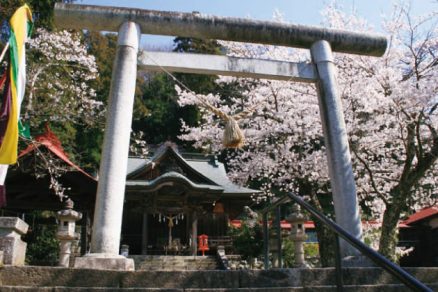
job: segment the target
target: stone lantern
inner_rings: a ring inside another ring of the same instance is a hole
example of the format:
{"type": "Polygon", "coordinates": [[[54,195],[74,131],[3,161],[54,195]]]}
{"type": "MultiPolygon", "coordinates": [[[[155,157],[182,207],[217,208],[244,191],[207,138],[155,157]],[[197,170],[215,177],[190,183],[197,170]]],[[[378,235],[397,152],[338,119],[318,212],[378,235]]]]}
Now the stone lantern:
{"type": "Polygon", "coordinates": [[[305,233],[305,228],[304,224],[307,219],[301,212],[299,204],[294,204],[292,208],[292,212],[290,216],[286,219],[291,225],[291,239],[294,241],[295,267],[299,267],[304,268],[308,266],[305,261],[304,252],[304,243],[308,237],[305,233]]]}
{"type": "Polygon", "coordinates": [[[57,238],[60,242],[59,266],[69,267],[70,258],[72,246],[73,241],[77,239],[78,235],[75,231],[75,222],[82,218],[82,214],[72,209],[74,205],[72,200],[68,199],[65,203],[65,209],[57,212],[58,225],[57,238]]]}

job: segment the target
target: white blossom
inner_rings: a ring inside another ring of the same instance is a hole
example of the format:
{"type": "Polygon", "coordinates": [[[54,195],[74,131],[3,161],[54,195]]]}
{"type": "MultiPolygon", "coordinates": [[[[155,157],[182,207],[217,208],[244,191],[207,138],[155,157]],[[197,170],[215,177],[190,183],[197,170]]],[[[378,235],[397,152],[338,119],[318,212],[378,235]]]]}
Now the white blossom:
{"type": "MultiPolygon", "coordinates": [[[[399,7],[396,13],[383,24],[390,43],[384,56],[379,58],[340,54],[335,54],[338,81],[350,143],[359,199],[378,219],[392,201],[394,192],[403,181],[404,170],[408,165],[413,172],[424,158],[423,154],[432,151],[438,126],[437,108],[438,74],[436,67],[438,48],[438,31],[436,27],[429,29],[434,20],[427,16],[417,20],[416,25],[403,8],[399,7]],[[408,156],[409,141],[413,141],[416,151],[413,158],[408,156]],[[413,140],[408,129],[416,124],[413,140]]],[[[233,114],[249,108],[255,108],[254,113],[238,122],[246,135],[246,146],[241,150],[230,152],[227,158],[231,178],[242,184],[257,181],[263,193],[255,200],[264,200],[272,196],[274,190],[300,192],[300,181],[306,180],[321,193],[330,193],[330,186],[323,135],[315,86],[311,84],[268,80],[241,79],[232,77],[219,77],[218,83],[236,83],[243,89],[240,97],[205,94],[204,99],[224,112],[233,114]]],[[[282,47],[226,42],[221,42],[230,56],[291,61],[311,61],[307,51],[282,47]]],[[[222,123],[207,111],[201,110],[204,119],[199,126],[190,127],[183,123],[184,134],[179,138],[193,142],[194,147],[215,152],[221,152],[222,123]]],[[[434,163],[412,189],[407,203],[413,210],[433,204],[436,200],[438,170],[435,153],[434,163]]],[[[373,30],[365,21],[353,15],[346,15],[330,6],[324,13],[327,21],[324,25],[334,28],[364,31],[373,30]]],[[[179,90],[179,102],[181,106],[200,103],[193,92],[179,90]]]]}

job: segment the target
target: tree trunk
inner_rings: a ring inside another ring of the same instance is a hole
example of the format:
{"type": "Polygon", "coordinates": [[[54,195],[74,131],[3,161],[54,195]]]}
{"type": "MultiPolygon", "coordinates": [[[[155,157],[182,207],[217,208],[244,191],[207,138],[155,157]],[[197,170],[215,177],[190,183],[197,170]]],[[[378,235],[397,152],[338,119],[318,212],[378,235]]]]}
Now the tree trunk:
{"type": "Polygon", "coordinates": [[[386,257],[392,261],[396,261],[396,255],[395,253],[398,240],[398,222],[400,219],[401,212],[407,207],[407,199],[410,194],[410,190],[412,185],[408,183],[407,179],[406,181],[402,182],[393,189],[391,190],[392,196],[392,202],[386,205],[386,209],[383,216],[382,227],[380,239],[379,244],[379,252],[386,257]]]}
{"type": "Polygon", "coordinates": [[[392,261],[396,260],[395,252],[398,239],[398,221],[400,217],[401,210],[400,201],[399,201],[387,206],[387,208],[384,213],[382,225],[381,235],[379,245],[379,252],[386,257],[392,261]]]}
{"type": "MultiPolygon", "coordinates": [[[[335,237],[333,233],[326,227],[315,218],[312,215],[312,219],[315,225],[319,246],[319,251],[321,266],[324,267],[330,267],[335,265],[335,237]]],[[[325,213],[322,206],[322,202],[321,202],[316,194],[312,192],[310,196],[311,200],[310,201],[313,206],[318,210],[323,213],[325,213]]]]}
{"type": "Polygon", "coordinates": [[[321,223],[320,223],[314,218],[311,219],[315,222],[315,227],[318,239],[319,247],[320,261],[322,267],[333,267],[335,264],[335,237],[333,233],[326,227],[321,223]]]}

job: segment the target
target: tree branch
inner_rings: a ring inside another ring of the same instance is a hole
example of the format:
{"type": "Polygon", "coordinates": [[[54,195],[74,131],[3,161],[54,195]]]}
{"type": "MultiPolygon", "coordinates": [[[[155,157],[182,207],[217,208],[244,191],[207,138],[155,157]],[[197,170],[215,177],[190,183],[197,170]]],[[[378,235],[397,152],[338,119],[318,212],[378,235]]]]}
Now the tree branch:
{"type": "Polygon", "coordinates": [[[388,202],[384,196],[378,189],[374,180],[373,172],[372,171],[364,159],[360,157],[356,150],[353,150],[354,155],[355,155],[365,168],[368,173],[368,174],[370,178],[372,188],[373,186],[374,191],[382,201],[383,201],[387,206],[388,202]]]}
{"type": "Polygon", "coordinates": [[[415,121],[416,127],[415,125],[416,131],[416,138],[418,146],[417,149],[418,149],[417,154],[418,159],[422,159],[420,158],[423,157],[423,148],[420,131],[421,123],[421,121],[424,116],[423,112],[420,112],[420,113],[416,122],[415,121]]]}

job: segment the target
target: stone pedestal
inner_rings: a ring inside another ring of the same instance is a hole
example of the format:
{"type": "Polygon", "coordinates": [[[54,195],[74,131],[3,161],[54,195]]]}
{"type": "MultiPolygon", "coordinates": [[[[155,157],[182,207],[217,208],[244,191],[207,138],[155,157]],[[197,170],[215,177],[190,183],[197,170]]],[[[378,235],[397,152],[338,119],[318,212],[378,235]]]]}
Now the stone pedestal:
{"type": "Polygon", "coordinates": [[[276,233],[272,233],[269,242],[270,251],[272,255],[272,265],[271,263],[272,268],[278,268],[280,267],[279,252],[277,244],[277,237],[276,233]]]}
{"type": "Polygon", "coordinates": [[[28,228],[28,224],[22,220],[16,217],[0,217],[0,248],[3,252],[3,260],[4,264],[9,265],[15,265],[17,266],[24,265],[27,244],[21,240],[21,236],[27,233],[28,228]]]}
{"type": "Polygon", "coordinates": [[[134,260],[130,258],[127,258],[123,256],[114,255],[96,254],[89,254],[82,257],[75,258],[74,268],[94,269],[101,270],[112,270],[131,271],[135,270],[134,265],[134,260]]]}

